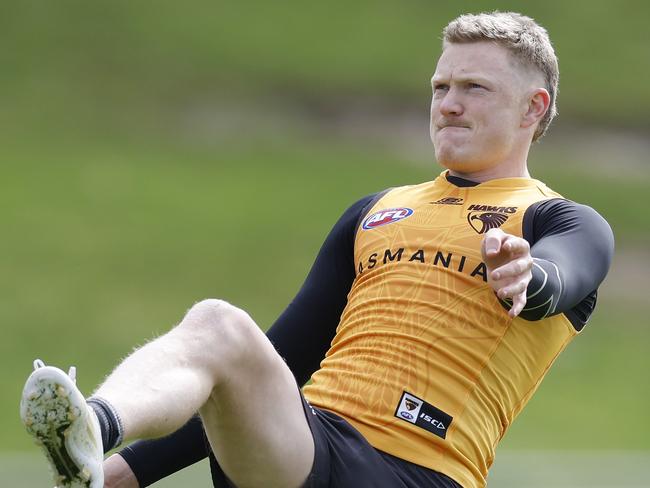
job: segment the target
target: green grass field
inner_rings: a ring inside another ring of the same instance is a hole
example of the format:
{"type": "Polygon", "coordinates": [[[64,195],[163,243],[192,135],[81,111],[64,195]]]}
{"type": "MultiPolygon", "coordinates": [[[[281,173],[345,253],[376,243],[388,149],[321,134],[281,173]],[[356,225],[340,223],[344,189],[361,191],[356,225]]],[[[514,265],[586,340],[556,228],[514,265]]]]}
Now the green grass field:
{"type": "MultiPolygon", "coordinates": [[[[650,477],[650,456],[647,452],[629,451],[518,451],[501,452],[489,477],[488,488],[495,488],[647,488],[650,477]]],[[[21,455],[7,455],[0,458],[0,475],[5,486],[25,488],[42,488],[49,480],[49,474],[40,457],[33,455],[23,454],[21,455]]],[[[209,464],[203,461],[154,484],[155,488],[198,487],[210,487],[209,464]]]]}

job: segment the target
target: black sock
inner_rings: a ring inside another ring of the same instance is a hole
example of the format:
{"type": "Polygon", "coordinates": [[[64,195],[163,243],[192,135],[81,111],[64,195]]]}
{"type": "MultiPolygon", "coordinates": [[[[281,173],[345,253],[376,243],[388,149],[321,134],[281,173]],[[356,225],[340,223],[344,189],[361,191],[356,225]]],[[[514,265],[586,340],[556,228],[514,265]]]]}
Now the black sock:
{"type": "Polygon", "coordinates": [[[102,439],[104,454],[122,443],[123,436],[123,428],[120,417],[110,403],[99,397],[92,397],[87,399],[87,403],[94,411],[99,421],[102,439]]]}

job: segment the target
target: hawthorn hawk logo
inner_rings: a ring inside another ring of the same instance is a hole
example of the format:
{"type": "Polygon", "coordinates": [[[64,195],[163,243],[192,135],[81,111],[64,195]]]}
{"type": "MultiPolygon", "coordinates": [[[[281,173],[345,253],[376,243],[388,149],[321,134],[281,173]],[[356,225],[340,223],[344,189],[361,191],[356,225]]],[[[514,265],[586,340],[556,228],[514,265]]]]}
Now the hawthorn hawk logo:
{"type": "Polygon", "coordinates": [[[508,217],[506,214],[491,212],[469,212],[467,219],[470,225],[477,233],[482,234],[486,233],[488,230],[499,227],[507,221],[508,217]]]}
{"type": "Polygon", "coordinates": [[[404,403],[406,407],[410,412],[419,406],[421,404],[415,401],[410,398],[406,397],[404,400],[404,403]]]}
{"type": "Polygon", "coordinates": [[[468,207],[469,212],[467,216],[467,220],[473,230],[480,234],[484,234],[491,229],[501,227],[508,219],[510,214],[516,213],[518,207],[512,207],[477,204],[473,204],[468,207]]]}

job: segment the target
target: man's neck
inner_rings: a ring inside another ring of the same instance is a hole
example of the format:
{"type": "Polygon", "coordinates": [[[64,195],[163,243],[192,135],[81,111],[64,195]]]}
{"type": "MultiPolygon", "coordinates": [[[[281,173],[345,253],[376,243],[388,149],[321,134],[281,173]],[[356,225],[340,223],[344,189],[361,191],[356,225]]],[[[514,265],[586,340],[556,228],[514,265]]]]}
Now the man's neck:
{"type": "Polygon", "coordinates": [[[529,174],[526,164],[520,169],[516,170],[504,169],[503,167],[491,168],[481,171],[465,173],[449,169],[448,175],[480,183],[492,180],[506,178],[530,178],[530,172],[529,174]]]}

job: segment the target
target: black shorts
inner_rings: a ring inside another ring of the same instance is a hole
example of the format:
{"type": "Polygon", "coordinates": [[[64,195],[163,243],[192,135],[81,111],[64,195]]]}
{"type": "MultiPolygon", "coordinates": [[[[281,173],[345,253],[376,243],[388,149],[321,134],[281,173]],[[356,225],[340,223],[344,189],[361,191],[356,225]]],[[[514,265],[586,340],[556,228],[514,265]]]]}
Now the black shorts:
{"type": "MultiPolygon", "coordinates": [[[[302,397],[304,410],[315,442],[315,455],[312,470],[303,488],[463,488],[458,483],[443,474],[398,458],[373,448],[363,436],[348,422],[336,414],[312,406],[302,397]]],[[[211,454],[212,475],[214,486],[218,488],[234,486],[226,478],[211,454]]]]}
{"type": "Polygon", "coordinates": [[[341,417],[331,412],[311,406],[303,397],[303,407],[315,441],[315,455],[314,464],[304,488],[462,488],[459,484],[447,476],[427,468],[414,464],[378,450],[371,446],[358,430],[341,417]]]}

